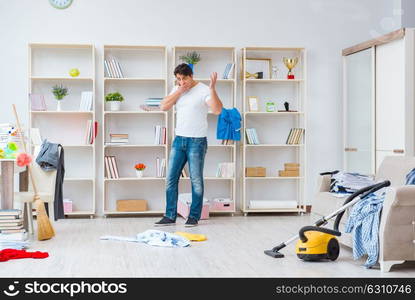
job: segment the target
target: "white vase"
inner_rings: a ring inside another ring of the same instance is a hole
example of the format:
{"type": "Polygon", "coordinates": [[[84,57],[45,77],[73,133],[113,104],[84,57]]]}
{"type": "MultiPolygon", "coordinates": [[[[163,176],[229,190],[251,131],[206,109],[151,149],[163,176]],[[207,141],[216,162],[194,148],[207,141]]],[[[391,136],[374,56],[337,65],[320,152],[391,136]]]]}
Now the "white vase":
{"type": "Polygon", "coordinates": [[[113,111],[118,111],[120,110],[121,102],[119,101],[110,101],[110,110],[113,111]]]}
{"type": "Polygon", "coordinates": [[[61,101],[63,100],[57,100],[57,106],[56,110],[58,111],[62,111],[61,106],[61,101]]]}
{"type": "Polygon", "coordinates": [[[136,175],[138,178],[142,178],[143,176],[143,170],[136,170],[136,175]]]}

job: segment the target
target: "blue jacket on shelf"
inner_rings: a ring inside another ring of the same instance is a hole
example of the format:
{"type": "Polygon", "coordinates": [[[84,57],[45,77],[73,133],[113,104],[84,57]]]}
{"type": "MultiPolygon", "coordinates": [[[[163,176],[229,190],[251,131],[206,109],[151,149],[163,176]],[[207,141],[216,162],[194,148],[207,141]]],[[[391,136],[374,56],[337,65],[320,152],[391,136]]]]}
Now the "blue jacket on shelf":
{"type": "Polygon", "coordinates": [[[218,118],[217,129],[217,139],[224,140],[230,140],[239,141],[241,138],[241,116],[239,112],[236,108],[227,109],[223,108],[218,118]]]}

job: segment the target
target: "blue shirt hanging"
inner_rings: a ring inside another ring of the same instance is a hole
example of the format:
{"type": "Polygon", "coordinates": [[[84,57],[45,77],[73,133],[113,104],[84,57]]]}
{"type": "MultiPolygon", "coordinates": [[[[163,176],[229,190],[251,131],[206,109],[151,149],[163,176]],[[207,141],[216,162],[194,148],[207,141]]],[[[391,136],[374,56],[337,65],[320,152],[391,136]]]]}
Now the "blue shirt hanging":
{"type": "Polygon", "coordinates": [[[217,139],[224,140],[230,140],[239,141],[241,138],[241,116],[239,112],[236,108],[227,109],[223,108],[218,118],[217,129],[217,139]]]}

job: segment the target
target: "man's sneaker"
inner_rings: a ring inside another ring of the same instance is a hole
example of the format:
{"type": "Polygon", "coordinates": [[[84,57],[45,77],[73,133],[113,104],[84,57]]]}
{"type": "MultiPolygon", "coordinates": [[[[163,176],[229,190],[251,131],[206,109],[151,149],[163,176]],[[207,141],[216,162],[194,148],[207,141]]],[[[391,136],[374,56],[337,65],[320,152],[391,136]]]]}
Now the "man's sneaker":
{"type": "Polygon", "coordinates": [[[169,218],[164,216],[161,220],[155,223],[154,226],[164,226],[175,225],[175,221],[169,218]]]}
{"type": "Polygon", "coordinates": [[[198,221],[195,219],[191,217],[189,217],[186,222],[185,225],[185,227],[193,227],[198,225],[198,221]]]}

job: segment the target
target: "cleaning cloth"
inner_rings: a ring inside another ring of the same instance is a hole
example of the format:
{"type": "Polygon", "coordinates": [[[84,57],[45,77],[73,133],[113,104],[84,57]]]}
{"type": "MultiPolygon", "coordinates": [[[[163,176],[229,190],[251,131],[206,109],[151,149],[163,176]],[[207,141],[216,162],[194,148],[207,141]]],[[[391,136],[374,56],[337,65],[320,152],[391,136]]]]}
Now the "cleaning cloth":
{"type": "Polygon", "coordinates": [[[189,241],[198,242],[202,241],[206,241],[207,239],[206,235],[200,234],[195,234],[184,232],[175,232],[174,234],[181,236],[189,240],[189,241]]]}
{"type": "Polygon", "coordinates": [[[0,262],[2,262],[14,259],[31,258],[39,259],[46,258],[50,255],[46,252],[38,252],[40,251],[32,252],[28,252],[25,250],[7,249],[5,249],[0,251],[0,262]]]}

